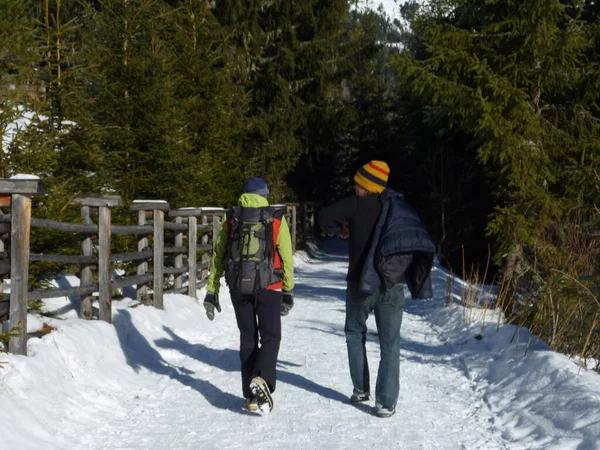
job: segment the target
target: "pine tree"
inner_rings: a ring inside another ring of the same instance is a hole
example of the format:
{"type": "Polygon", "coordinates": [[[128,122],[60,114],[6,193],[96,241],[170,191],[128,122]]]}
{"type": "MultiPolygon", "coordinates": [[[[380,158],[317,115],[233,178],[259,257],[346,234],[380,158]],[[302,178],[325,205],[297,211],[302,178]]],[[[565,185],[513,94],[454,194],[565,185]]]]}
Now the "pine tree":
{"type": "Polygon", "coordinates": [[[243,86],[235,82],[235,60],[232,40],[216,20],[209,2],[202,0],[181,0],[178,12],[179,27],[176,35],[177,71],[181,80],[176,89],[177,107],[181,124],[182,151],[174,171],[180,182],[171,186],[179,190],[180,204],[213,205],[228,207],[236,203],[246,174],[247,163],[242,151],[242,144],[249,123],[244,114],[250,101],[243,86]]]}
{"type": "Polygon", "coordinates": [[[495,211],[488,226],[488,232],[496,238],[496,262],[503,265],[507,279],[539,306],[541,312],[553,311],[546,317],[535,319],[543,335],[550,327],[546,328],[559,298],[563,308],[569,309],[582,298],[575,281],[593,265],[585,245],[587,231],[596,214],[598,200],[597,179],[594,172],[600,161],[598,109],[597,26],[589,18],[591,10],[581,2],[556,0],[509,2],[485,0],[432,1],[430,7],[418,13],[414,23],[414,45],[395,60],[395,64],[411,89],[414,97],[424,104],[430,124],[442,125],[449,134],[464,134],[468,146],[476,149],[478,163],[495,195],[495,211]]]}
{"type": "Polygon", "coordinates": [[[170,188],[164,181],[175,174],[170,170],[171,156],[179,151],[178,127],[175,94],[180,77],[174,69],[176,17],[173,8],[159,0],[146,1],[126,0],[116,2],[100,0],[88,3],[83,20],[85,33],[80,54],[82,64],[89,68],[85,74],[86,95],[93,124],[98,130],[99,156],[102,160],[102,175],[105,179],[105,186],[122,196],[126,204],[137,198],[148,198],[169,200],[167,192],[170,188]]]}
{"type": "Polygon", "coordinates": [[[395,160],[404,149],[398,138],[406,134],[404,114],[393,89],[398,75],[389,69],[388,56],[396,51],[397,38],[396,27],[384,15],[370,11],[362,12],[354,11],[346,35],[343,64],[338,67],[337,81],[338,93],[322,108],[310,117],[310,124],[307,128],[311,145],[306,155],[301,159],[303,172],[298,171],[298,178],[308,171],[316,174],[310,178],[310,193],[328,201],[347,194],[353,185],[352,177],[359,166],[371,159],[395,160]]]}
{"type": "Polygon", "coordinates": [[[40,176],[52,201],[42,205],[41,211],[45,213],[62,211],[75,195],[82,192],[93,192],[100,183],[96,176],[99,166],[95,159],[97,152],[89,128],[90,119],[82,91],[80,79],[85,67],[78,65],[77,57],[81,26],[80,17],[81,8],[75,4],[49,0],[41,4],[31,4],[27,14],[36,18],[38,34],[33,48],[39,49],[36,74],[31,84],[44,87],[44,94],[34,106],[31,123],[23,134],[23,138],[12,147],[11,171],[23,171],[40,176]]]}
{"type": "Polygon", "coordinates": [[[351,69],[352,57],[357,48],[352,45],[350,19],[347,0],[339,0],[324,3],[316,0],[291,1],[287,0],[266,1],[260,0],[243,2],[228,0],[221,0],[216,3],[215,13],[221,23],[233,34],[237,47],[238,79],[251,96],[250,108],[247,113],[251,126],[244,144],[245,157],[249,162],[247,174],[260,174],[268,179],[276,196],[283,194],[285,177],[295,166],[303,154],[313,151],[318,142],[317,136],[326,137],[326,124],[331,122],[334,112],[332,106],[339,98],[343,76],[351,69]]]}
{"type": "Polygon", "coordinates": [[[2,138],[2,148],[0,152],[0,177],[5,178],[15,174],[10,168],[10,144],[20,132],[19,122],[23,120],[33,100],[38,94],[41,88],[35,81],[34,69],[36,61],[35,25],[29,14],[30,2],[21,0],[0,0],[0,10],[4,12],[0,16],[0,130],[2,138]]]}
{"type": "MultiPolygon", "coordinates": [[[[90,121],[81,87],[80,77],[85,68],[76,64],[81,26],[79,19],[82,9],[78,3],[48,0],[43,2],[27,2],[24,12],[35,25],[35,32],[29,44],[34,61],[35,70],[31,71],[28,80],[30,84],[43,92],[34,102],[19,104],[31,117],[30,123],[9,146],[7,171],[12,174],[20,172],[38,175],[44,184],[47,196],[36,198],[35,217],[66,221],[79,221],[79,212],[75,206],[70,206],[73,199],[80,193],[98,192],[101,180],[97,177],[101,165],[94,159],[97,153],[89,126],[90,121]]],[[[69,233],[55,232],[33,228],[31,239],[31,246],[34,252],[71,254],[80,252],[79,244],[69,233]]],[[[30,268],[31,278],[39,280],[62,269],[60,265],[33,263],[30,268]]]]}
{"type": "Polygon", "coordinates": [[[206,0],[185,0],[171,2],[126,0],[117,2],[99,0],[89,5],[86,11],[86,37],[82,52],[86,65],[92,68],[86,75],[89,88],[90,114],[101,134],[100,142],[106,183],[122,195],[126,203],[137,198],[158,198],[166,200],[174,207],[207,204],[231,205],[239,191],[239,186],[230,180],[241,178],[245,161],[240,156],[240,135],[245,125],[242,113],[246,101],[242,91],[232,82],[230,49],[227,38],[214,18],[206,0]]]}
{"type": "Polygon", "coordinates": [[[486,1],[474,2],[470,1],[454,2],[456,8],[449,14],[425,16],[417,24],[417,33],[422,40],[422,56],[397,58],[399,70],[410,80],[414,91],[434,105],[434,115],[450,118],[450,126],[457,126],[473,136],[471,144],[477,146],[480,161],[493,170],[497,190],[504,198],[492,227],[501,237],[500,252],[506,252],[513,243],[511,216],[518,209],[530,211],[523,220],[519,238],[531,243],[535,238],[536,220],[546,217],[558,217],[576,204],[591,186],[587,168],[597,163],[598,151],[593,149],[598,129],[588,108],[594,101],[585,85],[591,81],[596,72],[585,54],[590,42],[589,29],[574,17],[578,11],[558,1],[499,3],[486,1]]]}
{"type": "Polygon", "coordinates": [[[43,88],[44,93],[31,107],[31,123],[10,149],[10,171],[30,173],[40,176],[45,185],[48,196],[53,200],[46,202],[40,201],[38,211],[41,216],[56,214],[54,218],[60,219],[73,197],[82,192],[95,192],[100,182],[97,176],[99,165],[95,157],[98,153],[89,130],[90,121],[80,83],[81,73],[86,69],[76,63],[81,29],[79,18],[81,7],[73,3],[49,0],[42,3],[28,3],[27,15],[35,19],[37,34],[32,44],[37,59],[35,63],[36,69],[30,83],[34,86],[43,88]]]}

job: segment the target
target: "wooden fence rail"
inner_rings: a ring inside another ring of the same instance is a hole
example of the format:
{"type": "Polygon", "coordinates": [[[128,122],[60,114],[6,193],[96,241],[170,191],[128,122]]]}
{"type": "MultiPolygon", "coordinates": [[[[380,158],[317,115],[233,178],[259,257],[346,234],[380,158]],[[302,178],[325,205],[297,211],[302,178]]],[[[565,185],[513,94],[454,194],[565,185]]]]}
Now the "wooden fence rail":
{"type": "MultiPolygon", "coordinates": [[[[166,201],[134,201],[129,210],[138,213],[138,225],[133,226],[112,224],[111,211],[113,207],[123,205],[119,196],[80,196],[74,200],[81,205],[82,224],[67,223],[31,217],[31,196],[43,193],[43,187],[39,181],[23,180],[0,180],[0,194],[5,200],[3,204],[10,206],[10,214],[0,214],[0,235],[11,232],[9,252],[4,251],[4,242],[0,239],[0,264],[0,275],[11,273],[11,292],[0,296],[0,317],[8,316],[11,327],[27,328],[27,301],[64,296],[80,296],[80,318],[93,319],[93,294],[98,293],[98,319],[111,322],[113,289],[136,285],[138,299],[147,302],[151,300],[153,306],[162,308],[165,278],[175,277],[174,288],[166,292],[186,293],[196,299],[198,289],[206,282],[210,261],[208,254],[214,245],[209,239],[209,234],[219,233],[220,219],[225,211],[220,208],[187,208],[172,211],[166,201]],[[45,261],[74,264],[80,266],[80,287],[28,291],[28,270],[30,261],[45,261]],[[29,248],[30,226],[78,234],[82,234],[81,255],[57,255],[33,253],[29,248]],[[138,235],[138,252],[111,253],[111,238],[115,235],[138,235]],[[137,262],[137,274],[132,276],[111,276],[113,263],[137,262]],[[175,231],[175,241],[173,246],[165,246],[165,230],[175,231]],[[165,255],[175,255],[175,267],[165,267],[165,255]],[[167,210],[176,222],[164,222],[164,214],[167,210]],[[197,253],[204,252],[201,264],[197,264],[197,253]],[[204,234],[198,246],[198,233],[204,234]],[[208,218],[213,220],[209,227],[208,218]],[[92,220],[97,216],[97,224],[92,220]],[[184,237],[189,241],[184,245],[184,237]],[[198,219],[202,225],[198,228],[198,219]],[[152,245],[147,244],[151,238],[152,245]]],[[[11,340],[8,349],[11,353],[26,354],[26,332],[11,340]]]]}
{"type": "MultiPolygon", "coordinates": [[[[10,214],[0,214],[0,276],[11,273],[11,294],[0,294],[0,318],[8,316],[10,326],[27,330],[27,301],[66,296],[80,296],[80,318],[90,319],[94,318],[93,303],[96,292],[98,305],[97,319],[112,322],[112,290],[135,285],[138,300],[162,309],[164,293],[185,293],[197,299],[197,290],[206,284],[210,265],[210,254],[214,248],[225,211],[221,208],[191,208],[171,209],[166,201],[137,200],[131,204],[130,211],[137,214],[137,225],[115,225],[111,218],[112,208],[123,205],[119,196],[79,196],[73,202],[80,204],[82,223],[78,224],[31,217],[31,198],[45,192],[40,180],[0,180],[0,199],[4,199],[3,206],[10,205],[10,214]],[[28,291],[28,270],[30,261],[46,261],[79,265],[80,287],[28,291]],[[31,226],[81,235],[81,255],[59,255],[32,253],[29,247],[31,226]],[[138,237],[137,252],[111,253],[111,238],[115,235],[134,235],[138,237]],[[113,263],[135,262],[136,274],[127,276],[111,275],[113,263]],[[165,243],[165,229],[173,236],[173,242],[165,243]],[[5,251],[3,237],[6,241],[10,230],[9,252],[5,251]],[[166,266],[165,255],[172,256],[173,267],[166,266]],[[165,222],[165,212],[172,221],[165,222]],[[170,287],[165,291],[165,279],[170,287]],[[202,255],[198,262],[199,251],[202,255]]],[[[285,216],[290,226],[295,252],[298,228],[305,239],[305,233],[310,227],[307,205],[302,205],[302,220],[298,227],[297,204],[272,205],[286,209],[285,216]]],[[[27,355],[26,335],[25,331],[19,336],[10,340],[8,351],[12,353],[27,355]]]]}

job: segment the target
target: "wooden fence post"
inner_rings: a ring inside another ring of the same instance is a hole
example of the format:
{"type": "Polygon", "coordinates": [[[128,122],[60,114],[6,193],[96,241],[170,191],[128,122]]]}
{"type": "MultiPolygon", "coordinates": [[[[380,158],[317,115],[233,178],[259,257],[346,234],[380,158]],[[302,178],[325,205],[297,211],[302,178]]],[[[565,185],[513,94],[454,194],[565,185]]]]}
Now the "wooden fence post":
{"type": "Polygon", "coordinates": [[[301,222],[302,242],[305,244],[308,240],[308,207],[307,202],[302,202],[301,205],[301,222]]]}
{"type": "MultiPolygon", "coordinates": [[[[188,217],[188,295],[197,300],[197,291],[198,287],[197,274],[198,268],[197,253],[199,250],[214,251],[216,241],[220,228],[220,218],[225,212],[222,208],[210,207],[206,208],[183,208],[171,211],[169,214],[173,217],[188,217]],[[203,235],[201,245],[198,245],[198,218],[201,219],[202,230],[205,231],[211,226],[208,221],[209,216],[213,216],[212,225],[213,242],[208,244],[208,235],[203,235]]],[[[202,265],[200,266],[202,270],[201,277],[203,281],[206,279],[209,268],[210,258],[206,253],[202,259],[202,265]]],[[[177,242],[176,246],[181,245],[177,242]]]]}
{"type": "Polygon", "coordinates": [[[112,321],[112,294],[111,271],[111,210],[106,206],[99,206],[98,224],[99,228],[98,239],[99,244],[98,263],[99,306],[99,319],[111,323],[112,321]]]}
{"type": "Polygon", "coordinates": [[[154,252],[153,261],[153,306],[159,309],[163,309],[163,294],[164,272],[164,211],[156,209],[153,212],[153,224],[154,228],[153,239],[154,244],[153,247],[154,252]]]}
{"type": "MultiPolygon", "coordinates": [[[[7,236],[10,230],[10,224],[6,223],[0,223],[0,276],[10,273],[10,261],[6,252],[3,237],[7,239],[9,237],[3,235],[6,233],[7,236]]],[[[11,195],[3,195],[5,196],[0,195],[0,207],[5,207],[10,206],[11,195]]],[[[0,321],[1,317],[8,314],[9,303],[8,300],[5,302],[0,302],[0,321]]],[[[3,284],[0,278],[0,300],[3,292],[3,284]]],[[[0,209],[0,217],[4,215],[0,209]]]]}
{"type": "Polygon", "coordinates": [[[317,225],[315,223],[316,216],[316,212],[321,205],[322,207],[322,202],[306,201],[302,203],[301,221],[302,223],[302,241],[304,244],[310,240],[311,236],[314,236],[317,225]]]}
{"type": "Polygon", "coordinates": [[[28,304],[27,300],[30,239],[31,213],[31,199],[24,195],[13,193],[11,206],[11,297],[9,315],[11,328],[16,326],[21,328],[21,333],[9,341],[9,351],[14,354],[27,355],[27,320],[28,304]]]}
{"type": "MultiPolygon", "coordinates": [[[[93,299],[92,295],[84,295],[80,297],[80,309],[79,316],[84,319],[89,320],[92,318],[92,305],[93,299]]],[[[93,284],[93,280],[92,265],[88,264],[82,264],[80,270],[80,286],[87,286],[93,284]]],[[[82,252],[84,256],[93,256],[93,245],[91,236],[86,236],[82,243],[82,252]]],[[[92,224],[93,222],[90,215],[90,206],[81,206],[81,216],[84,224],[92,224]]]]}
{"type": "MultiPolygon", "coordinates": [[[[187,294],[192,298],[197,299],[196,288],[197,290],[197,280],[196,276],[197,266],[197,253],[198,249],[197,238],[197,233],[198,229],[197,222],[197,217],[202,217],[202,209],[200,208],[187,207],[170,211],[169,215],[176,218],[176,223],[183,223],[183,217],[187,218],[188,232],[187,230],[188,240],[188,254],[187,258],[188,266],[188,290],[187,294]]],[[[176,240],[176,247],[183,247],[183,239],[179,240],[176,240]]],[[[177,290],[177,285],[173,287],[177,290]]]]}
{"type": "MultiPolygon", "coordinates": [[[[183,278],[181,273],[176,274],[174,281],[174,288],[177,293],[182,289],[183,285],[183,278]]],[[[175,247],[183,247],[183,231],[176,231],[175,236],[174,243],[175,247]]],[[[179,269],[183,268],[183,254],[178,254],[175,258],[175,268],[179,269]]],[[[183,220],[182,216],[178,216],[174,218],[176,224],[182,224],[183,220]]]]}
{"type": "Polygon", "coordinates": [[[85,195],[77,196],[74,201],[80,203],[84,206],[98,208],[98,281],[99,307],[98,318],[109,323],[112,323],[112,292],[111,269],[111,208],[115,206],[122,206],[122,200],[120,196],[85,195]]]}
{"type": "Polygon", "coordinates": [[[197,218],[191,215],[188,219],[188,267],[189,275],[188,280],[189,286],[188,291],[188,295],[194,299],[197,299],[197,277],[196,273],[197,267],[197,218]]]}
{"type": "MultiPolygon", "coordinates": [[[[130,207],[130,211],[139,211],[138,219],[139,225],[142,225],[142,215],[145,226],[146,222],[146,213],[152,210],[153,234],[153,296],[152,305],[157,308],[162,309],[163,305],[164,287],[163,288],[164,278],[164,212],[171,210],[168,202],[161,200],[135,200],[130,207]]],[[[139,301],[147,292],[143,284],[137,286],[139,301]]],[[[147,240],[143,238],[138,241],[138,252],[147,246],[147,240]]],[[[147,269],[147,265],[138,264],[138,275],[142,275],[146,273],[147,269]]]]}
{"type": "MultiPolygon", "coordinates": [[[[210,256],[205,252],[202,256],[201,260],[202,266],[201,277],[199,278],[203,281],[208,278],[209,268],[207,263],[210,261],[210,256]]],[[[208,244],[209,238],[208,234],[204,234],[201,242],[204,248],[208,244]]],[[[201,220],[202,226],[204,230],[208,224],[207,216],[203,214],[201,220]]]]}
{"type": "Polygon", "coordinates": [[[220,216],[214,214],[213,219],[213,229],[212,233],[213,243],[212,241],[213,247],[213,253],[216,249],[216,247],[218,236],[220,232],[221,224],[221,220],[220,216]]]}
{"type": "Polygon", "coordinates": [[[21,328],[21,333],[10,340],[8,347],[8,351],[15,354],[27,355],[27,321],[28,305],[27,301],[28,285],[31,215],[32,202],[30,197],[35,194],[44,194],[44,187],[38,179],[1,179],[0,184],[0,194],[11,194],[11,246],[10,250],[11,260],[10,272],[11,276],[11,291],[9,309],[10,328],[17,327],[21,328]]]}
{"type": "Polygon", "coordinates": [[[291,226],[292,248],[294,254],[296,252],[297,240],[297,205],[292,203],[291,207],[292,211],[291,212],[291,226]]]}
{"type": "MultiPolygon", "coordinates": [[[[136,297],[137,301],[144,302],[148,299],[148,288],[145,284],[141,284],[136,286],[136,297]]],[[[146,235],[138,235],[138,243],[137,247],[139,252],[145,251],[148,246],[148,239],[146,235]]],[[[141,260],[137,266],[137,270],[136,271],[137,275],[145,275],[148,271],[148,262],[145,260],[141,260]]],[[[138,225],[142,226],[146,225],[146,211],[140,210],[142,211],[138,211],[138,225]]]]}

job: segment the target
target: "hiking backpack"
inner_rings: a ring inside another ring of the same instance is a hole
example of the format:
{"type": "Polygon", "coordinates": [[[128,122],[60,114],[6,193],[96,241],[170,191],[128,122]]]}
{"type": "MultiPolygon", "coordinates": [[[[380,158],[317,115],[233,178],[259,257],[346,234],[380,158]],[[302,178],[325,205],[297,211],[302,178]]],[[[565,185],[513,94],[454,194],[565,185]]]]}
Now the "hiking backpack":
{"type": "Polygon", "coordinates": [[[274,230],[272,218],[281,220],[284,211],[268,207],[256,208],[234,207],[227,215],[229,229],[228,236],[225,269],[225,280],[231,290],[242,295],[255,294],[282,279],[281,272],[275,270],[274,263],[276,250],[274,240],[274,230]]]}

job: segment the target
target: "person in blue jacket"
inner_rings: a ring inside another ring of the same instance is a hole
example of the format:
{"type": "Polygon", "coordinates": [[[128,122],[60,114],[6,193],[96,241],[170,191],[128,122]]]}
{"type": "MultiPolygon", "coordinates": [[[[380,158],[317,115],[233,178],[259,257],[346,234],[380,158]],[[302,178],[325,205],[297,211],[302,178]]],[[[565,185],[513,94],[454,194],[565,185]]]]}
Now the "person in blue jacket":
{"type": "Polygon", "coordinates": [[[373,160],[361,167],[355,175],[355,194],[322,209],[318,215],[318,222],[323,232],[349,238],[349,263],[347,279],[345,330],[350,372],[354,390],[350,398],[351,403],[370,401],[370,378],[365,346],[367,329],[366,322],[370,313],[374,312],[379,337],[381,358],[377,378],[375,396],[376,416],[390,418],[395,412],[399,391],[400,331],[405,301],[404,286],[408,287],[413,299],[432,297],[430,275],[436,248],[417,213],[404,199],[402,194],[386,188],[390,168],[385,162],[373,160]]]}

